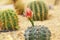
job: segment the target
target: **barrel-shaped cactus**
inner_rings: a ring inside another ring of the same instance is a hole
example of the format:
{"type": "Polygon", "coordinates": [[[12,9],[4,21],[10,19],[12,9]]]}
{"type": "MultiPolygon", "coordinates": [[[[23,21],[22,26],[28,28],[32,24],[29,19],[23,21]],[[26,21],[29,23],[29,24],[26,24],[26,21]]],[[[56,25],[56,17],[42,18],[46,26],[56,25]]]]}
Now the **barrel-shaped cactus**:
{"type": "Polygon", "coordinates": [[[25,36],[25,40],[50,40],[51,33],[49,29],[47,27],[43,26],[39,25],[41,26],[28,27],[29,28],[25,31],[25,35],[23,36],[25,36]]]}
{"type": "Polygon", "coordinates": [[[30,3],[27,5],[32,11],[33,12],[33,16],[32,19],[35,21],[42,21],[47,19],[48,17],[48,8],[44,2],[40,1],[34,1],[30,3]]]}
{"type": "Polygon", "coordinates": [[[17,13],[20,15],[23,15],[25,5],[24,4],[22,0],[12,0],[17,13]]]}
{"type": "Polygon", "coordinates": [[[6,9],[8,10],[0,10],[0,24],[1,24],[3,25],[0,25],[1,27],[0,26],[1,30],[0,31],[4,31],[17,30],[19,28],[18,23],[18,19],[17,15],[14,10],[10,9],[6,9]]]}

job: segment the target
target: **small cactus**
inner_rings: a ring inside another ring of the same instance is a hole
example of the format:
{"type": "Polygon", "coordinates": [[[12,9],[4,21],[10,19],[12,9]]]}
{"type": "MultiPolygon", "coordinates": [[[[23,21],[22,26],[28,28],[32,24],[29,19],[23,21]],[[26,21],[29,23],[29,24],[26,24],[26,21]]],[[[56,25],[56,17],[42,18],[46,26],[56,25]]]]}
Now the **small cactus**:
{"type": "Polygon", "coordinates": [[[11,9],[6,9],[8,10],[0,10],[0,21],[2,24],[2,28],[1,29],[3,30],[0,30],[1,31],[6,31],[7,29],[7,31],[11,30],[9,31],[13,30],[17,30],[19,28],[18,25],[18,18],[15,12],[11,9]]]}
{"type": "Polygon", "coordinates": [[[49,29],[47,27],[43,26],[39,25],[41,26],[28,27],[28,28],[25,32],[25,40],[50,40],[51,33],[49,29]]]}
{"type": "Polygon", "coordinates": [[[49,29],[47,27],[43,26],[39,25],[41,26],[35,26],[33,20],[31,19],[32,15],[31,16],[32,13],[30,9],[28,10],[27,8],[26,13],[26,17],[28,18],[32,25],[32,27],[28,27],[27,31],[26,29],[24,36],[25,34],[25,40],[50,40],[51,33],[49,29]]]}

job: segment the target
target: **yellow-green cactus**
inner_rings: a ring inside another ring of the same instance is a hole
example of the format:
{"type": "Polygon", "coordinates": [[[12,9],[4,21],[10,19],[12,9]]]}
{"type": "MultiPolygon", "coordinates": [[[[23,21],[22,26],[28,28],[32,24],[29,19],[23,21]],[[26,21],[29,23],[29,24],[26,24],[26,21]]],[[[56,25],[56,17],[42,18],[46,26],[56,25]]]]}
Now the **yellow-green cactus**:
{"type": "Polygon", "coordinates": [[[15,12],[11,9],[6,9],[8,10],[6,10],[1,11],[0,9],[0,20],[2,24],[2,28],[0,29],[5,30],[17,30],[19,28],[18,25],[18,18],[15,12]]]}

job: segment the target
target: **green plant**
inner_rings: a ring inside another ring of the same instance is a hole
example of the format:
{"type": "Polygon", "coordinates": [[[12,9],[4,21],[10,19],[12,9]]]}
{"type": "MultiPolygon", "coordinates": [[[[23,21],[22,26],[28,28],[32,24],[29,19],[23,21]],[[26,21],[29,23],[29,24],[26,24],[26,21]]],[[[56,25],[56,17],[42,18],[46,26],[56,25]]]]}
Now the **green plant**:
{"type": "Polygon", "coordinates": [[[15,12],[11,9],[6,9],[8,10],[0,10],[0,22],[2,23],[1,30],[7,31],[6,30],[8,31],[11,30],[17,30],[19,28],[18,23],[18,18],[15,12]]]}
{"type": "Polygon", "coordinates": [[[36,26],[28,27],[28,28],[25,32],[25,40],[50,40],[51,33],[49,29],[47,27],[43,26],[39,25],[41,26],[36,26]]]}
{"type": "Polygon", "coordinates": [[[47,19],[48,15],[48,9],[45,3],[41,1],[34,1],[30,3],[29,2],[28,7],[32,10],[33,14],[33,17],[31,18],[35,21],[40,21],[38,20],[42,21],[47,19]]]}
{"type": "Polygon", "coordinates": [[[35,26],[33,20],[31,19],[32,15],[32,13],[30,9],[28,8],[26,11],[26,16],[29,20],[31,22],[32,26],[27,28],[27,30],[25,32],[24,37],[25,35],[25,40],[50,40],[51,33],[49,29],[47,27],[43,26],[39,25],[41,26],[35,26]]]}

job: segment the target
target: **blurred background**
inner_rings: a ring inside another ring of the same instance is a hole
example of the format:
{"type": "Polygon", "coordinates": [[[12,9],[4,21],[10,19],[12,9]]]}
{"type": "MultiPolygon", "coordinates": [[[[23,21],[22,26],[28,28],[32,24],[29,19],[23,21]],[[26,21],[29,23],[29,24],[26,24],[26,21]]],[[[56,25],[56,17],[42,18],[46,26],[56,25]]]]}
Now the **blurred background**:
{"type": "MultiPolygon", "coordinates": [[[[56,1],[58,5],[59,3],[60,5],[60,0],[42,0],[40,0],[45,2],[50,5],[52,4],[53,6],[55,2],[56,1]],[[57,1],[58,1],[59,2],[57,2],[57,1]]],[[[12,1],[15,1],[13,0],[0,0],[0,5],[11,4],[12,4],[12,1]]],[[[17,2],[21,2],[25,3],[25,4],[30,2],[35,0],[15,0],[17,2]]]]}

